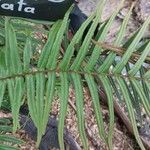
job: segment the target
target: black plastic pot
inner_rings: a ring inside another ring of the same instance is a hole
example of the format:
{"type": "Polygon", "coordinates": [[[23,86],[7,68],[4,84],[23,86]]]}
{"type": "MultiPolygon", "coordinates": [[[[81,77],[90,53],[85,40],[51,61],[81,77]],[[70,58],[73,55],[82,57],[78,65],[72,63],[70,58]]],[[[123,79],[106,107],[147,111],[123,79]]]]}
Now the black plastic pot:
{"type": "MultiPolygon", "coordinates": [[[[58,139],[58,123],[55,117],[49,117],[49,119],[45,133],[42,138],[41,142],[39,146],[39,150],[47,150],[55,148],[56,149],[60,149],[58,139]]],[[[28,117],[24,115],[20,115],[20,124],[22,125],[22,129],[24,129],[29,136],[31,138],[36,141],[37,134],[37,130],[32,120],[28,117]]],[[[73,137],[66,128],[64,131],[64,141],[65,149],[68,150],[81,150],[80,146],[77,143],[73,137]]]]}
{"type": "Polygon", "coordinates": [[[20,17],[33,19],[42,20],[57,21],[55,20],[61,19],[65,16],[64,15],[69,8],[74,2],[74,0],[10,0],[1,0],[0,3],[0,15],[9,16],[20,17]]]}
{"type": "MultiPolygon", "coordinates": [[[[58,139],[58,122],[55,117],[50,116],[48,121],[45,133],[42,138],[41,142],[39,146],[39,150],[47,150],[55,148],[56,149],[60,149],[58,139]]],[[[20,125],[21,125],[23,130],[27,133],[32,140],[36,141],[37,135],[37,129],[34,124],[32,120],[29,116],[29,111],[27,105],[22,105],[20,109],[20,125]]],[[[73,137],[69,131],[65,128],[64,131],[64,141],[65,149],[68,150],[81,150],[80,146],[78,144],[73,137]]]]}

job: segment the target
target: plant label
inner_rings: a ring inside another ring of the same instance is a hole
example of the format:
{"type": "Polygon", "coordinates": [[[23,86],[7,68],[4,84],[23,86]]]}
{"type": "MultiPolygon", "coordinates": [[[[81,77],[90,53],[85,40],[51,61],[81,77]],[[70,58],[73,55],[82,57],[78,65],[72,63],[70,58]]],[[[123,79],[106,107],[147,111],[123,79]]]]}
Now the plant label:
{"type": "Polygon", "coordinates": [[[20,17],[32,19],[43,20],[55,21],[63,18],[66,12],[72,4],[73,4],[74,0],[0,0],[0,15],[7,16],[20,17]]]}

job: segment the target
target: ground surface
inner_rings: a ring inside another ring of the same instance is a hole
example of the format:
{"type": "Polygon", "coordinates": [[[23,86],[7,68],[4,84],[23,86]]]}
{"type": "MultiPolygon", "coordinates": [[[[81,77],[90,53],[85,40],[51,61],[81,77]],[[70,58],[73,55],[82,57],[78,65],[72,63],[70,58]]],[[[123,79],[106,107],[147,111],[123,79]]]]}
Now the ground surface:
{"type": "MultiPolygon", "coordinates": [[[[106,146],[102,140],[100,139],[97,126],[96,124],[91,98],[89,92],[87,88],[84,88],[84,98],[85,108],[84,106],[85,111],[86,129],[88,139],[89,143],[89,149],[92,150],[106,150],[106,146]]],[[[115,123],[113,139],[113,150],[134,150],[134,149],[138,150],[138,147],[136,143],[127,133],[127,131],[125,127],[119,122],[118,118],[116,118],[115,123]]],[[[69,107],[68,114],[66,120],[66,126],[75,138],[75,139],[80,145],[82,150],[82,145],[80,139],[79,132],[78,134],[77,119],[75,113],[76,113],[74,107],[75,109],[75,98],[74,91],[71,87],[70,89],[70,93],[69,102],[71,102],[71,104],[69,107]]],[[[108,108],[104,105],[102,103],[101,107],[102,109],[103,117],[105,124],[105,130],[107,131],[108,128],[109,116],[108,108]]],[[[56,101],[54,104],[54,105],[52,113],[56,115],[58,114],[59,108],[59,103],[57,99],[56,101]]]]}
{"type": "MultiPolygon", "coordinates": [[[[107,149],[106,146],[102,140],[100,139],[96,123],[94,113],[92,106],[91,98],[89,92],[87,88],[84,88],[84,98],[85,108],[84,106],[85,113],[86,127],[86,131],[89,143],[89,150],[105,150],[107,149]]],[[[124,125],[120,122],[118,118],[116,116],[115,123],[113,138],[113,150],[138,150],[139,148],[134,139],[130,137],[124,125]]],[[[80,146],[82,150],[82,145],[81,143],[77,125],[77,121],[75,107],[75,98],[74,91],[71,87],[70,90],[70,94],[69,98],[70,106],[69,104],[68,112],[66,120],[66,127],[80,146]]],[[[19,132],[14,135],[17,137],[23,139],[26,143],[22,145],[20,145],[21,150],[37,150],[35,144],[35,142],[29,138],[27,134],[26,135],[24,131],[17,131],[19,132]]],[[[105,123],[105,129],[107,132],[108,128],[109,116],[108,108],[104,105],[102,104],[101,106],[103,115],[103,119],[105,123]]],[[[58,116],[59,112],[59,101],[58,97],[56,97],[53,103],[53,107],[51,114],[55,116],[58,116]]]]}

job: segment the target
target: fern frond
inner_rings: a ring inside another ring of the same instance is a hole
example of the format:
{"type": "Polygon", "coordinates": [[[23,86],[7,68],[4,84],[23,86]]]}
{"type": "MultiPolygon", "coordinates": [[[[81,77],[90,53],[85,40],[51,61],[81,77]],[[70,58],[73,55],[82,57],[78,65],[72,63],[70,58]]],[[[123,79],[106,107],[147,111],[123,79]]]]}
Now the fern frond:
{"type": "Polygon", "coordinates": [[[19,109],[23,102],[23,96],[26,96],[30,114],[33,121],[38,131],[37,143],[39,144],[46,127],[55,91],[57,79],[59,80],[61,85],[59,97],[60,97],[60,110],[58,130],[59,143],[62,150],[64,150],[64,145],[63,138],[65,118],[67,114],[69,88],[72,84],[75,91],[77,116],[78,126],[81,139],[84,149],[88,149],[88,142],[85,130],[85,120],[83,96],[83,84],[82,80],[85,79],[91,95],[95,116],[99,131],[100,136],[111,150],[113,146],[112,141],[114,122],[114,107],[113,102],[114,94],[125,103],[128,111],[128,115],[132,124],[135,137],[141,149],[145,149],[138,133],[136,117],[139,113],[141,108],[145,109],[147,115],[150,117],[150,103],[149,99],[150,95],[150,69],[143,64],[145,63],[149,64],[150,41],[140,46],[140,41],[150,23],[150,16],[140,29],[130,38],[124,44],[124,39],[125,33],[133,7],[133,5],[129,11],[122,24],[115,40],[111,45],[107,45],[106,41],[106,37],[109,30],[122,5],[123,1],[116,11],[112,15],[109,20],[103,23],[100,22],[100,27],[95,39],[93,36],[96,28],[99,22],[105,1],[102,1],[98,8],[83,24],[74,36],[71,41],[68,41],[67,47],[64,51],[64,55],[62,59],[60,50],[62,41],[65,40],[65,33],[68,28],[68,19],[71,8],[66,14],[63,21],[60,20],[53,24],[48,34],[48,38],[46,43],[39,54],[33,68],[32,63],[32,59],[35,54],[31,52],[33,48],[33,44],[37,44],[30,38],[23,39],[25,44],[21,45],[20,41],[17,37],[16,27],[9,18],[5,19],[5,36],[4,36],[6,44],[0,52],[0,58],[5,55],[5,60],[0,62],[0,105],[7,89],[9,95],[13,117],[14,131],[19,127],[19,109]],[[107,96],[108,102],[110,123],[108,133],[105,131],[104,122],[101,110],[100,100],[98,88],[99,86],[103,87],[107,96]],[[91,26],[83,41],[83,34],[90,23],[91,26]],[[20,53],[20,45],[24,47],[24,52],[20,53]],[[104,50],[108,50],[108,55],[103,55],[104,50]],[[73,56],[75,51],[77,52],[77,57],[73,56]],[[112,48],[119,48],[119,52],[112,48]],[[134,109],[138,110],[135,113],[134,109]],[[79,44],[78,47],[75,45],[79,44]]]}

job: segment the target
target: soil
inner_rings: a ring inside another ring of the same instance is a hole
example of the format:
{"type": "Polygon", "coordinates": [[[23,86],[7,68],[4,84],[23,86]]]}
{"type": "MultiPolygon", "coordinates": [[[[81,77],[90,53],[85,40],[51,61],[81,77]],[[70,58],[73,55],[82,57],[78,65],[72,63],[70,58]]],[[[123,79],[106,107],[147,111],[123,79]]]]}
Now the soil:
{"type": "MultiPolygon", "coordinates": [[[[84,94],[84,104],[85,117],[86,131],[89,144],[89,150],[107,150],[107,147],[100,137],[99,134],[95,118],[91,98],[89,92],[87,88],[83,88],[84,94]]],[[[113,150],[138,150],[139,148],[134,138],[129,136],[128,132],[125,127],[116,116],[115,121],[114,131],[113,138],[113,150]]],[[[75,97],[73,88],[70,88],[69,100],[70,104],[68,108],[68,111],[65,123],[66,127],[74,138],[81,148],[82,150],[82,144],[80,138],[79,131],[78,133],[77,120],[75,106],[75,97]]],[[[31,140],[25,132],[21,130],[19,130],[15,135],[15,136],[24,140],[25,144],[18,146],[23,150],[37,150],[36,146],[35,145],[35,141],[31,140]]],[[[109,115],[108,108],[103,104],[101,104],[101,106],[103,117],[105,128],[106,134],[108,130],[109,115]]],[[[57,116],[58,118],[59,114],[59,110],[60,108],[59,101],[58,97],[56,97],[53,102],[51,115],[57,116]]]]}
{"type": "MultiPolygon", "coordinates": [[[[92,103],[88,88],[84,87],[86,88],[83,88],[84,94],[84,105],[85,125],[89,146],[89,150],[107,150],[107,147],[105,143],[100,138],[97,126],[92,103]]],[[[124,125],[120,122],[119,118],[115,117],[114,131],[113,136],[113,150],[138,150],[139,148],[134,138],[129,135],[127,130],[124,125]]],[[[69,104],[68,111],[65,123],[66,128],[70,131],[69,132],[74,138],[81,148],[82,150],[82,142],[81,142],[77,124],[76,110],[75,101],[76,101],[73,88],[70,88],[69,97],[69,104]]],[[[22,145],[18,145],[21,150],[37,150],[35,141],[34,141],[22,130],[18,130],[18,132],[14,134],[14,136],[26,142],[22,145]]],[[[108,130],[109,116],[108,108],[102,103],[101,102],[101,106],[103,117],[105,128],[106,134],[108,130]]],[[[52,110],[51,115],[58,117],[59,116],[59,112],[60,106],[58,97],[55,97],[55,98],[52,105],[52,110]]],[[[1,112],[0,114],[0,118],[5,117],[11,117],[11,114],[5,114],[1,112]]]]}

